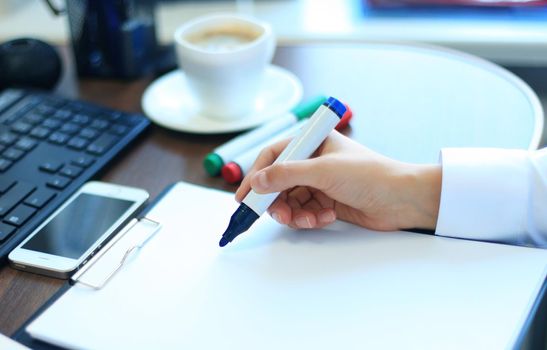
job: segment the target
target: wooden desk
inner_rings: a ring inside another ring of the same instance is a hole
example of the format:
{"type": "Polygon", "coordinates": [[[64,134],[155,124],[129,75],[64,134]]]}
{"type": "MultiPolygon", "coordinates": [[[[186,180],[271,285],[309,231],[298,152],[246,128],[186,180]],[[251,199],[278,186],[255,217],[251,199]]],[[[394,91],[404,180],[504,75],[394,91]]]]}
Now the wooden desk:
{"type": "MultiPolygon", "coordinates": [[[[211,178],[206,175],[201,165],[203,156],[218,145],[228,140],[232,135],[218,135],[210,136],[183,134],[152,126],[151,130],[113,164],[99,178],[100,180],[144,188],[154,197],[166,186],[180,180],[231,191],[235,190],[234,186],[226,185],[220,178],[211,178]]],[[[357,74],[351,81],[327,78],[319,73],[320,67],[344,66],[349,67],[360,67],[363,58],[355,54],[359,48],[355,46],[329,46],[327,47],[281,47],[277,51],[274,63],[288,68],[297,74],[302,80],[306,98],[318,93],[331,93],[348,101],[356,116],[353,128],[347,132],[354,138],[366,144],[366,137],[359,119],[367,109],[368,101],[361,99],[360,85],[362,81],[357,74]]],[[[0,333],[10,335],[19,328],[65,281],[54,279],[17,271],[9,267],[1,267],[0,272],[0,333]]],[[[131,82],[92,80],[85,79],[78,82],[79,98],[125,111],[140,112],[140,99],[144,90],[153,77],[131,82]]],[[[336,72],[329,72],[329,77],[333,77],[336,72]]]]}

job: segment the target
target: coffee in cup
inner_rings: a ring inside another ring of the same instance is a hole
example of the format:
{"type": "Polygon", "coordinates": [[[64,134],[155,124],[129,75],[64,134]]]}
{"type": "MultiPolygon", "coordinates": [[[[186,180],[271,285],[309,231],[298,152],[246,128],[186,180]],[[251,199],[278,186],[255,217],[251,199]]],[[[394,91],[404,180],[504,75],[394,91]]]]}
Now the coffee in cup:
{"type": "Polygon", "coordinates": [[[219,27],[189,35],[185,38],[187,41],[205,51],[212,52],[228,52],[236,50],[255,41],[259,37],[261,33],[250,28],[241,27],[236,25],[219,27]]]}
{"type": "Polygon", "coordinates": [[[275,40],[271,27],[267,24],[251,17],[237,14],[218,14],[197,18],[179,27],[175,33],[175,40],[179,65],[183,71],[189,88],[193,95],[198,107],[203,114],[212,118],[228,121],[244,117],[253,110],[266,68],[270,62],[274,52],[275,40]]]}

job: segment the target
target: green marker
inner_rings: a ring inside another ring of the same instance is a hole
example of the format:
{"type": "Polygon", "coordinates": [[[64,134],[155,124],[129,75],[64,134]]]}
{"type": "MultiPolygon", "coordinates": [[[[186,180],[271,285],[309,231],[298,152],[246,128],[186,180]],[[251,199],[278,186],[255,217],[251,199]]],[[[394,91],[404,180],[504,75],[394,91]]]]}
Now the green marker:
{"type": "Polygon", "coordinates": [[[241,135],[218,147],[204,158],[203,164],[205,169],[209,175],[214,176],[219,175],[223,166],[245,151],[295,124],[299,121],[310,117],[326,100],[326,96],[318,96],[310,100],[300,104],[284,115],[273,119],[273,120],[259,127],[241,135]]]}

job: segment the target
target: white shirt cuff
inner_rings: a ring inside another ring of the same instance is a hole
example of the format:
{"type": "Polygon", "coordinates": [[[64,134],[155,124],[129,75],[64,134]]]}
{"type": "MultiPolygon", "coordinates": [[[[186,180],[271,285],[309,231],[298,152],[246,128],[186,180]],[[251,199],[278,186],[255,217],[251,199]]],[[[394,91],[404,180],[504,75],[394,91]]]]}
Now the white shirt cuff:
{"type": "Polygon", "coordinates": [[[529,174],[528,160],[528,152],[524,150],[476,149],[443,149],[441,153],[442,169],[442,187],[439,212],[436,230],[437,235],[461,238],[517,244],[527,244],[526,239],[527,211],[529,196],[528,178],[529,174]]]}

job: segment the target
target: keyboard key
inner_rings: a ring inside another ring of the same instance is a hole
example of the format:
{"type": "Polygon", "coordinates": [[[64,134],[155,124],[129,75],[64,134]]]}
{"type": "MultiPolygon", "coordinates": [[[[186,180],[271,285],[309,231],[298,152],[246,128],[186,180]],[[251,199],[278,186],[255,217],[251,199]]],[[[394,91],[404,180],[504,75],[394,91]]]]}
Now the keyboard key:
{"type": "Polygon", "coordinates": [[[53,107],[57,110],[65,105],[66,105],[67,101],[66,100],[62,98],[57,96],[49,95],[44,100],[43,104],[51,105],[53,107]]]}
{"type": "Polygon", "coordinates": [[[119,121],[129,126],[133,126],[138,124],[139,123],[141,119],[139,116],[133,115],[123,115],[123,116],[119,121]]]}
{"type": "Polygon", "coordinates": [[[53,106],[49,104],[40,104],[33,110],[40,115],[45,116],[50,116],[54,114],[57,109],[53,106]]]}
{"type": "Polygon", "coordinates": [[[0,217],[5,215],[35,189],[33,185],[20,181],[14,186],[9,189],[0,199],[0,217]]]}
{"type": "Polygon", "coordinates": [[[66,109],[58,109],[53,115],[53,117],[60,120],[65,121],[71,118],[72,114],[72,113],[70,110],[66,109]]]}
{"type": "Polygon", "coordinates": [[[24,100],[25,107],[29,108],[27,110],[27,111],[31,109],[42,102],[43,102],[43,96],[37,95],[30,95],[32,96],[27,96],[24,100]]]}
{"type": "Polygon", "coordinates": [[[64,124],[60,129],[60,131],[67,134],[72,135],[76,133],[80,130],[80,126],[76,124],[70,123],[66,123],[68,124],[64,124]]]}
{"type": "Polygon", "coordinates": [[[36,211],[36,209],[22,204],[18,206],[5,217],[4,222],[18,227],[24,224],[36,211]]]}
{"type": "Polygon", "coordinates": [[[67,165],[61,169],[60,174],[71,178],[75,178],[81,174],[82,170],[82,168],[74,166],[67,165]]]}
{"type": "Polygon", "coordinates": [[[80,150],[86,147],[89,142],[88,140],[82,138],[76,137],[73,138],[66,144],[70,147],[77,150],[80,150]]]}
{"type": "Polygon", "coordinates": [[[38,126],[40,127],[36,127],[30,131],[30,136],[40,139],[43,139],[47,137],[51,132],[51,130],[47,128],[42,127],[38,126]]]}
{"type": "Polygon", "coordinates": [[[80,125],[84,125],[89,123],[91,119],[89,118],[91,117],[82,114],[78,114],[74,116],[73,115],[72,122],[80,125]]]}
{"type": "Polygon", "coordinates": [[[7,108],[14,103],[20,98],[21,98],[23,94],[22,91],[18,90],[6,90],[1,94],[0,99],[0,111],[1,111],[7,108]]]}
{"type": "Polygon", "coordinates": [[[17,133],[22,134],[27,134],[33,127],[33,125],[21,121],[17,121],[19,122],[16,122],[12,125],[11,130],[17,133]]]}
{"type": "Polygon", "coordinates": [[[55,119],[50,118],[43,121],[42,126],[48,128],[52,129],[56,129],[61,126],[62,122],[56,119],[55,119]]]}
{"type": "Polygon", "coordinates": [[[120,124],[114,124],[110,129],[110,131],[118,135],[123,135],[128,132],[128,127],[120,124]]]}
{"type": "Polygon", "coordinates": [[[11,180],[4,179],[0,179],[0,194],[3,193],[4,193],[15,184],[15,181],[11,180]]]}
{"type": "Polygon", "coordinates": [[[88,146],[86,150],[90,153],[100,155],[107,151],[118,139],[119,138],[114,135],[110,134],[103,134],[91,144],[88,146]]]}
{"type": "Polygon", "coordinates": [[[105,120],[99,119],[97,119],[93,121],[90,126],[98,130],[105,130],[109,125],[109,123],[105,120]]]}
{"type": "Polygon", "coordinates": [[[13,226],[2,223],[0,223],[0,242],[4,241],[5,240],[9,237],[15,232],[16,228],[13,226]]]}
{"type": "Polygon", "coordinates": [[[40,170],[50,173],[56,173],[64,165],[62,162],[54,161],[48,161],[46,162],[41,164],[39,167],[40,170]]]}
{"type": "Polygon", "coordinates": [[[8,132],[3,132],[5,133],[0,134],[0,143],[4,145],[9,146],[13,144],[18,138],[18,136],[8,132]]]}
{"type": "Polygon", "coordinates": [[[36,208],[41,208],[46,204],[54,197],[55,197],[56,193],[50,190],[44,188],[40,188],[34,192],[29,196],[28,196],[24,202],[26,204],[36,208]]]}
{"type": "Polygon", "coordinates": [[[0,114],[0,124],[10,125],[20,118],[23,114],[18,110],[18,106],[16,106],[11,109],[7,111],[2,114],[0,114]]]}
{"type": "Polygon", "coordinates": [[[116,111],[112,111],[107,114],[103,116],[113,122],[115,122],[123,118],[124,117],[124,113],[122,112],[116,111]]]}
{"type": "Polygon", "coordinates": [[[87,156],[79,156],[78,158],[74,159],[71,163],[78,166],[86,168],[93,164],[95,160],[93,157],[87,156]]]}
{"type": "Polygon", "coordinates": [[[9,125],[13,123],[26,113],[32,108],[32,106],[28,106],[26,105],[24,100],[18,103],[11,108],[0,115],[0,123],[4,124],[9,125]]]}
{"type": "Polygon", "coordinates": [[[13,163],[13,162],[3,158],[0,158],[0,172],[3,172],[7,170],[13,163]]]}
{"type": "Polygon", "coordinates": [[[96,130],[91,128],[85,128],[80,131],[79,136],[88,139],[92,139],[96,138],[99,134],[100,133],[96,130]]]}
{"type": "Polygon", "coordinates": [[[54,132],[49,136],[48,140],[53,143],[63,145],[61,144],[65,144],[69,138],[69,135],[62,133],[58,132],[54,132]]]}
{"type": "Polygon", "coordinates": [[[8,148],[7,150],[3,152],[3,157],[9,160],[14,161],[18,160],[26,153],[21,150],[20,150],[13,148],[8,148]]]}
{"type": "Polygon", "coordinates": [[[28,114],[23,118],[23,121],[29,124],[35,125],[41,123],[45,118],[41,115],[37,113],[33,112],[32,112],[28,114]]]}
{"type": "Polygon", "coordinates": [[[21,139],[15,144],[15,147],[21,150],[25,151],[29,151],[35,147],[36,147],[37,143],[36,141],[30,138],[26,137],[25,137],[21,139]]]}
{"type": "Polygon", "coordinates": [[[47,185],[50,187],[61,190],[65,188],[71,181],[69,178],[58,176],[53,176],[47,183],[47,185]]]}
{"type": "Polygon", "coordinates": [[[7,124],[11,123],[32,109],[39,103],[41,102],[41,97],[37,96],[27,96],[18,102],[14,105],[0,117],[0,122],[7,124]]]}

